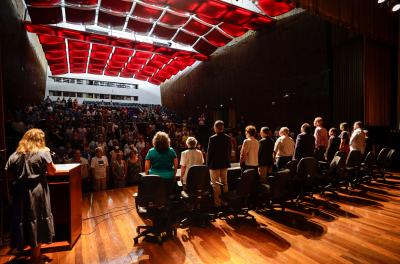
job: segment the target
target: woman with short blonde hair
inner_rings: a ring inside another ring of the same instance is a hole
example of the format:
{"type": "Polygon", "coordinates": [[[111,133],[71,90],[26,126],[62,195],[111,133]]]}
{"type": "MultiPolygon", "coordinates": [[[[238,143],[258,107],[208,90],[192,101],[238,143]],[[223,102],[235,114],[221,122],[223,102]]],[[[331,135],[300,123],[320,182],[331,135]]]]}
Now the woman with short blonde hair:
{"type": "Polygon", "coordinates": [[[204,158],[202,152],[196,148],[197,146],[197,142],[196,138],[192,137],[188,137],[186,141],[186,146],[187,144],[188,149],[182,152],[181,155],[180,163],[181,167],[181,180],[183,185],[186,186],[186,184],[187,174],[191,166],[196,165],[203,165],[204,163],[204,158]]]}
{"type": "Polygon", "coordinates": [[[46,243],[51,243],[54,235],[54,224],[51,209],[49,188],[47,183],[46,174],[52,175],[57,171],[53,163],[49,148],[46,147],[45,140],[45,135],[42,130],[34,128],[27,131],[19,142],[17,149],[9,158],[5,168],[12,179],[12,221],[12,226],[11,247],[23,250],[28,244],[32,250],[31,261],[34,263],[40,263],[40,252],[41,244],[46,243]]]}

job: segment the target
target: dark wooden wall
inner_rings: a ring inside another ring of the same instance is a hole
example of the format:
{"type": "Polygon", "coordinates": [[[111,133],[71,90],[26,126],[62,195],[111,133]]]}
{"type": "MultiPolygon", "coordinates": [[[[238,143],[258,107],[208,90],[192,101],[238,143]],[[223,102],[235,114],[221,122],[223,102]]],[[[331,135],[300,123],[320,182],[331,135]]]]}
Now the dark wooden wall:
{"type": "Polygon", "coordinates": [[[44,59],[44,55],[40,45],[35,36],[32,36],[32,41],[29,40],[27,33],[22,25],[22,21],[24,12],[21,0],[0,0],[0,34],[1,48],[2,80],[1,84],[3,87],[5,102],[5,108],[19,106],[23,106],[32,103],[36,103],[43,99],[45,90],[46,80],[46,67],[42,62],[44,59]]]}
{"type": "Polygon", "coordinates": [[[209,61],[201,64],[190,72],[168,82],[161,86],[162,104],[184,115],[208,111],[211,118],[215,112],[222,112],[222,117],[226,116],[228,106],[234,107],[238,116],[243,115],[248,123],[254,123],[258,125],[280,126],[287,125],[297,130],[301,122],[312,121],[315,115],[328,116],[330,107],[329,92],[329,68],[327,54],[326,22],[315,16],[303,14],[271,29],[266,32],[259,32],[251,34],[235,45],[223,49],[212,55],[209,61]]]}

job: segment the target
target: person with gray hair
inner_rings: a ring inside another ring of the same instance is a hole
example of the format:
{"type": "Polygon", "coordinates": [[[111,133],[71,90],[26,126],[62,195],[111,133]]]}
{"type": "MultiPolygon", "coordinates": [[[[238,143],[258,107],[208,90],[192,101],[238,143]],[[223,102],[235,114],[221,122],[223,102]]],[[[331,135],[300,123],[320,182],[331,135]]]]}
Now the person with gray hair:
{"type": "Polygon", "coordinates": [[[184,187],[186,184],[187,174],[190,167],[194,165],[200,165],[204,164],[204,158],[202,153],[199,149],[195,148],[197,147],[197,142],[196,138],[192,137],[188,137],[186,141],[186,146],[187,144],[188,149],[182,152],[181,155],[180,163],[181,169],[181,181],[184,187]]]}
{"type": "Polygon", "coordinates": [[[274,148],[274,153],[276,160],[276,165],[278,169],[279,170],[284,169],[284,168],[288,162],[293,158],[294,152],[295,144],[293,140],[289,135],[289,128],[285,127],[282,127],[279,131],[279,135],[280,137],[276,140],[274,148]]]}
{"type": "Polygon", "coordinates": [[[228,192],[227,172],[230,165],[230,158],[232,147],[231,141],[229,136],[224,133],[224,122],[221,120],[217,120],[214,125],[214,130],[215,134],[209,138],[207,153],[207,164],[210,170],[210,174],[213,187],[214,191],[214,200],[215,206],[220,207],[222,203],[220,195],[221,195],[221,191],[220,187],[216,182],[222,182],[223,184],[224,192],[228,192]]]}

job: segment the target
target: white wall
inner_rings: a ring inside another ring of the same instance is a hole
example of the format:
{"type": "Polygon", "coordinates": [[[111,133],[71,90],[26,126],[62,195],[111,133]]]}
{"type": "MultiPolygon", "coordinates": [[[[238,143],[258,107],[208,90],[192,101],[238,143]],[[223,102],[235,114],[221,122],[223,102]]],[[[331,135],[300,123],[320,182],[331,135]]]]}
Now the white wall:
{"type": "MultiPolygon", "coordinates": [[[[126,78],[103,76],[88,74],[64,74],[56,77],[62,77],[82,79],[105,81],[123,83],[137,84],[139,89],[134,89],[110,87],[77,84],[63,83],[56,82],[51,78],[47,77],[45,98],[49,95],[49,90],[60,91],[75,92],[90,93],[109,94],[131,96],[138,96],[138,101],[129,101],[111,100],[114,102],[128,102],[144,104],[154,104],[161,105],[160,87],[149,83],[131,78],[130,79],[126,78]]],[[[106,99],[84,98],[77,98],[80,103],[84,100],[99,101],[111,101],[106,99]]],[[[53,100],[57,99],[57,97],[53,97],[49,97],[53,100]]]]}

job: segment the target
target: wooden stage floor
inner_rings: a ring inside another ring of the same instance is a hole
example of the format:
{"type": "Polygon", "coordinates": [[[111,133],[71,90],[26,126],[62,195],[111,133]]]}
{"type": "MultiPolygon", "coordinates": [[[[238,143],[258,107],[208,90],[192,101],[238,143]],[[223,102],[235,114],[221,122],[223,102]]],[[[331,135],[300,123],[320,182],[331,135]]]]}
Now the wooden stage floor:
{"type": "MultiPolygon", "coordinates": [[[[132,245],[136,226],[143,223],[135,211],[133,197],[136,187],[125,188],[98,193],[85,197],[83,207],[83,218],[94,216],[112,210],[111,213],[95,219],[85,220],[83,226],[83,234],[73,249],[69,251],[45,254],[51,259],[51,264],[74,263],[85,263],[89,264],[102,263],[116,264],[129,263],[169,263],[173,264],[190,263],[355,263],[400,263],[400,175],[389,178],[386,183],[380,181],[350,193],[340,193],[339,198],[327,197],[317,199],[317,205],[297,208],[290,208],[284,213],[279,212],[262,214],[253,213],[260,224],[259,228],[252,224],[244,222],[237,225],[231,225],[219,219],[208,228],[193,227],[189,238],[186,230],[178,228],[178,237],[167,241],[161,246],[142,241],[137,247],[132,245]],[[137,254],[143,251],[143,255],[138,259],[137,254]]],[[[0,263],[5,263],[13,259],[13,256],[7,255],[8,249],[0,249],[0,263]]],[[[15,260],[10,263],[25,263],[15,260]]]]}

